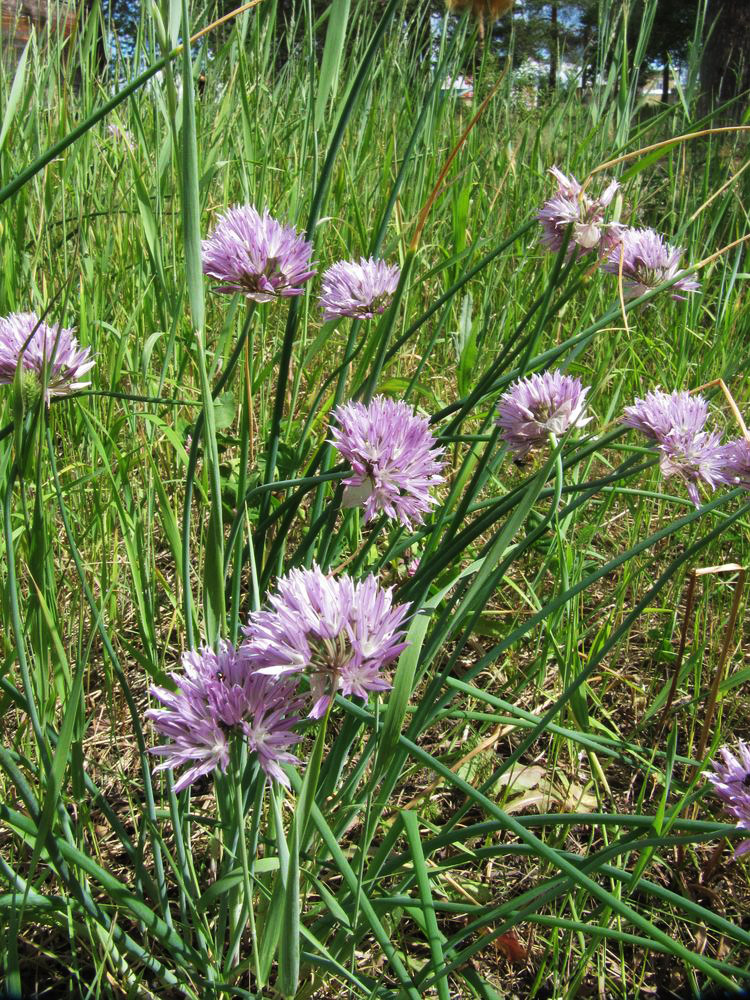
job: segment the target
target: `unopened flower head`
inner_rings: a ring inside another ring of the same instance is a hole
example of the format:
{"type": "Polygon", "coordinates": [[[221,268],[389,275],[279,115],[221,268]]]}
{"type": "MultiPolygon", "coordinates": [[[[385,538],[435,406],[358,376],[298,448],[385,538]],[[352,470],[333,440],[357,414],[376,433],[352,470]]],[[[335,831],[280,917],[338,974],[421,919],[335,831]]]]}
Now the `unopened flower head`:
{"type": "Polygon", "coordinates": [[[733,486],[740,486],[750,491],[750,441],[744,437],[729,442],[723,446],[722,453],[723,467],[722,480],[725,484],[733,486]]]}
{"type": "Polygon", "coordinates": [[[294,569],[278,581],[276,593],[270,597],[270,609],[251,614],[248,625],[243,630],[246,636],[242,651],[252,668],[271,676],[307,671],[314,704],[309,716],[321,718],[337,691],[366,699],[370,691],[384,690],[391,687],[381,671],[405,649],[404,626],[409,606],[393,604],[391,589],[381,588],[373,575],[356,582],[346,575],[337,577],[324,573],[315,563],[311,569],[294,569]]]}
{"type": "Polygon", "coordinates": [[[582,192],[582,187],[575,177],[566,175],[555,166],[549,170],[558,182],[556,194],[544,204],[537,217],[543,228],[541,243],[552,252],[558,252],[563,245],[569,227],[571,227],[567,251],[569,257],[575,254],[579,256],[601,247],[603,240],[609,239],[610,231],[615,224],[604,224],[604,211],[609,205],[619,187],[618,182],[613,180],[597,199],[582,192]]]}
{"type": "Polygon", "coordinates": [[[560,437],[572,428],[582,428],[593,418],[586,416],[586,396],[589,389],[583,387],[579,379],[554,370],[532,375],[517,381],[499,400],[496,422],[501,429],[501,437],[516,456],[523,459],[531,450],[548,444],[550,433],[560,437]]]}
{"type": "Polygon", "coordinates": [[[202,263],[204,273],[219,280],[217,291],[227,293],[239,293],[256,302],[269,302],[279,297],[295,296],[303,293],[303,285],[316,272],[309,267],[313,247],[294,227],[280,223],[265,210],[261,216],[252,205],[231,207],[220,219],[211,236],[202,242],[202,263]]]}
{"type": "MultiPolygon", "coordinates": [[[[737,756],[725,746],[719,752],[722,759],[712,761],[713,773],[707,773],[706,777],[713,784],[715,792],[722,801],[725,809],[737,822],[738,829],[750,832],[750,747],[740,739],[737,756]]],[[[750,852],[750,838],[741,842],[735,850],[735,858],[750,852]]]]}
{"type": "Polygon", "coordinates": [[[636,399],[633,405],[626,407],[623,412],[622,423],[626,426],[640,431],[650,439],[660,442],[671,432],[690,434],[695,434],[703,430],[708,416],[708,403],[703,396],[676,390],[670,393],[657,389],[648,392],[643,399],[636,399]]]}
{"type": "Polygon", "coordinates": [[[430,492],[431,488],[442,481],[442,449],[438,447],[426,418],[418,416],[408,404],[377,395],[369,404],[354,402],[337,407],[332,414],[338,425],[331,428],[331,442],[352,467],[353,473],[345,482],[344,505],[351,507],[363,505],[367,522],[380,511],[407,526],[422,522],[423,516],[436,502],[430,492]]]}
{"type": "Polygon", "coordinates": [[[67,395],[91,384],[89,380],[83,380],[83,376],[96,364],[90,355],[90,348],[80,348],[73,330],[41,322],[35,312],[25,313],[15,313],[0,319],[0,384],[12,384],[20,360],[23,371],[36,378],[48,404],[52,397],[67,395]],[[46,385],[42,386],[41,381],[46,363],[46,385]]]}
{"type": "MultiPolygon", "coordinates": [[[[605,271],[619,276],[622,264],[623,294],[626,299],[636,298],[676,276],[680,271],[680,260],[684,252],[682,248],[673,247],[658,233],[652,229],[624,227],[619,232],[617,241],[610,249],[602,266],[605,271]]],[[[693,292],[699,290],[701,284],[691,275],[687,275],[674,283],[669,289],[672,299],[685,299],[683,292],[693,292]]]]}
{"type": "Polygon", "coordinates": [[[346,317],[369,319],[383,312],[389,305],[399,282],[400,270],[397,265],[389,265],[383,260],[372,258],[357,261],[337,261],[323,275],[320,302],[324,321],[346,317]]]}
{"type": "Polygon", "coordinates": [[[244,656],[228,642],[221,642],[218,652],[206,647],[185,653],[182,660],[183,671],[169,674],[179,689],[175,692],[155,685],[150,692],[164,707],[146,711],[158,733],[170,739],[169,743],[152,748],[151,752],[165,759],[156,769],[186,767],[174,789],[178,791],[217,768],[225,772],[229,764],[232,734],[245,739],[266,774],[288,786],[289,782],[280,764],[298,762],[288,749],[302,738],[291,730],[299,720],[302,703],[296,694],[296,682],[288,678],[281,679],[254,672],[244,656]]]}

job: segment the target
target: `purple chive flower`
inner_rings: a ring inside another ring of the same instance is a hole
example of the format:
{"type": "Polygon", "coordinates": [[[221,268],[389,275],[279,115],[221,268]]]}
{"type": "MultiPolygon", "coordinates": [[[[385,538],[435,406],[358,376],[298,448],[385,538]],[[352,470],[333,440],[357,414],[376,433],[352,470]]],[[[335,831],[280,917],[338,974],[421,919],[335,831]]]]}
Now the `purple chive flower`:
{"type": "Polygon", "coordinates": [[[593,418],[586,416],[586,396],[589,390],[583,387],[579,379],[554,370],[532,375],[517,381],[503,394],[498,403],[496,422],[501,429],[501,436],[513,453],[519,458],[524,458],[532,449],[547,445],[550,433],[560,437],[573,427],[582,428],[593,418]]]}
{"type": "MultiPolygon", "coordinates": [[[[537,216],[543,228],[541,243],[552,252],[558,252],[563,245],[568,227],[572,224],[567,250],[567,256],[580,256],[600,246],[603,240],[610,241],[610,230],[620,228],[615,224],[605,225],[604,220],[604,210],[610,203],[619,187],[618,182],[613,180],[597,199],[582,193],[582,187],[575,177],[566,175],[556,167],[551,167],[550,172],[558,182],[558,188],[554,196],[545,203],[537,216]]],[[[610,243],[605,242],[604,250],[610,243]]]]}
{"type": "Polygon", "coordinates": [[[701,505],[698,484],[702,481],[712,490],[724,481],[725,465],[724,448],[717,433],[704,430],[708,413],[708,404],[702,396],[692,396],[684,391],[675,391],[669,394],[659,390],[648,392],[644,399],[637,399],[633,405],[625,408],[622,422],[627,426],[638,430],[657,445],[660,455],[660,470],[665,479],[676,475],[687,484],[688,494],[697,508],[701,505]]]}
{"type": "Polygon", "coordinates": [[[708,415],[708,403],[702,395],[692,395],[686,391],[674,391],[670,394],[657,389],[648,392],[643,399],[636,399],[634,405],[624,408],[622,422],[626,426],[640,431],[650,439],[659,442],[672,432],[687,434],[695,434],[703,431],[708,415]]]}
{"type": "MultiPolygon", "coordinates": [[[[622,256],[623,291],[625,299],[635,298],[676,276],[680,270],[680,260],[684,252],[682,248],[672,247],[656,230],[623,227],[619,233],[617,240],[609,251],[602,265],[603,270],[616,275],[620,273],[620,261],[622,256]]],[[[686,298],[679,292],[691,292],[699,290],[700,284],[693,276],[687,275],[670,287],[671,297],[678,300],[686,298]]]]}
{"type": "Polygon", "coordinates": [[[733,486],[740,486],[750,491],[750,442],[745,438],[740,438],[729,442],[723,446],[722,453],[724,468],[722,474],[722,483],[733,486]]]}
{"type": "Polygon", "coordinates": [[[160,734],[169,738],[171,742],[151,749],[152,753],[166,758],[155,770],[188,766],[174,788],[179,791],[216,768],[225,772],[229,764],[232,733],[243,736],[266,774],[287,786],[289,782],[280,765],[299,762],[287,749],[302,738],[293,732],[303,702],[296,696],[296,682],[267,676],[254,672],[241,652],[225,641],[220,643],[218,653],[207,647],[184,653],[182,660],[183,671],[169,674],[179,689],[175,691],[153,686],[150,693],[165,706],[160,709],[150,709],[145,713],[160,734]]]}
{"type": "Polygon", "coordinates": [[[309,267],[313,247],[293,226],[281,224],[265,210],[262,216],[250,205],[232,207],[221,216],[211,236],[202,242],[202,261],[204,273],[219,280],[221,284],[215,288],[218,292],[243,294],[247,298],[262,303],[281,297],[302,295],[302,285],[316,272],[309,267]]]}
{"type": "Polygon", "coordinates": [[[379,511],[407,526],[423,522],[423,516],[436,502],[429,489],[444,480],[441,474],[443,449],[438,448],[427,419],[417,415],[408,404],[377,395],[368,405],[356,402],[337,407],[332,413],[339,426],[331,428],[331,442],[352,467],[354,474],[345,480],[344,507],[364,506],[366,523],[379,511]]]}
{"type": "Polygon", "coordinates": [[[241,649],[251,668],[272,676],[305,671],[309,676],[313,701],[310,717],[321,719],[336,691],[366,699],[370,691],[386,690],[391,686],[382,675],[383,668],[397,657],[406,646],[403,627],[408,611],[408,605],[393,605],[391,589],[381,588],[373,575],[356,582],[346,575],[338,577],[323,573],[315,563],[311,569],[293,569],[277,582],[277,591],[270,599],[270,609],[251,614],[241,649]]]}
{"type": "Polygon", "coordinates": [[[20,358],[24,376],[32,379],[32,387],[43,389],[45,401],[48,405],[52,397],[64,396],[91,384],[80,379],[96,364],[90,355],[90,348],[80,348],[73,330],[41,322],[34,312],[26,313],[15,313],[0,319],[0,384],[12,384],[20,358]],[[45,387],[40,385],[45,362],[47,367],[45,387]]]}
{"type": "MultiPolygon", "coordinates": [[[[734,755],[726,746],[719,751],[724,762],[715,759],[712,763],[714,771],[705,775],[713,785],[715,792],[722,801],[725,809],[737,822],[737,828],[750,833],[750,747],[740,739],[738,755],[734,755]]],[[[750,839],[741,842],[734,851],[736,858],[750,851],[750,839]]]]}
{"type": "Polygon", "coordinates": [[[399,267],[371,257],[367,259],[361,257],[359,261],[337,261],[325,273],[322,280],[320,303],[325,321],[348,317],[363,319],[370,319],[384,311],[390,303],[397,287],[400,276],[399,267]]]}
{"type": "Polygon", "coordinates": [[[720,435],[713,431],[709,432],[702,431],[697,433],[672,431],[659,443],[660,459],[660,470],[665,479],[676,475],[687,484],[688,495],[696,507],[700,507],[701,503],[698,485],[702,481],[712,490],[723,482],[724,465],[723,450],[720,440],[720,435]]]}

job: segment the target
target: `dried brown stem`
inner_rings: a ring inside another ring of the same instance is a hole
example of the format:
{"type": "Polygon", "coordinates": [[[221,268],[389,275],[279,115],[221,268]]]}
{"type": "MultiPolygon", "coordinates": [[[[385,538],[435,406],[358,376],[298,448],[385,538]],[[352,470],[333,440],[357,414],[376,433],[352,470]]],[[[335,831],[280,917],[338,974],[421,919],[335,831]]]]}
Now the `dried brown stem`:
{"type": "Polygon", "coordinates": [[[722,391],[730,407],[732,413],[746,440],[750,441],[750,434],[742,416],[738,406],[727,386],[720,377],[691,390],[691,393],[696,393],[709,388],[719,387],[722,391]]]}
{"type": "Polygon", "coordinates": [[[607,161],[594,168],[583,183],[584,191],[595,174],[642,155],[659,149],[686,142],[694,139],[716,134],[735,132],[750,131],[750,125],[739,125],[737,126],[725,126],[702,130],[674,137],[638,149],[607,161]]]}
{"type": "Polygon", "coordinates": [[[680,636],[680,643],[669,693],[661,718],[661,727],[665,728],[676,692],[678,681],[682,666],[686,644],[687,631],[692,613],[694,602],[697,574],[694,569],[690,574],[687,588],[685,602],[685,613],[683,619],[680,636]]]}
{"type": "Polygon", "coordinates": [[[743,595],[746,575],[745,569],[733,564],[716,568],[717,572],[727,572],[736,571],[738,575],[734,588],[733,600],[729,618],[725,632],[718,664],[710,691],[698,748],[695,759],[702,760],[705,752],[717,702],[719,688],[729,659],[733,637],[741,601],[743,595]]]}
{"type": "Polygon", "coordinates": [[[507,62],[497,82],[480,106],[472,118],[445,162],[441,170],[436,183],[419,214],[410,247],[411,252],[416,252],[427,218],[432,207],[443,187],[443,183],[453,161],[499,88],[504,79],[509,67],[507,62]]]}

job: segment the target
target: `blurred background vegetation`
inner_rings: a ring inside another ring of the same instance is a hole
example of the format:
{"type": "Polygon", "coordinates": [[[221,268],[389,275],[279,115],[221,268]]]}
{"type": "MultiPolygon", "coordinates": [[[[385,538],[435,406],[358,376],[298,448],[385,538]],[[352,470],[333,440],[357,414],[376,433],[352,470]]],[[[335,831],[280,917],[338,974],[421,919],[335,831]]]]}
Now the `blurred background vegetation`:
{"type": "MultiPolygon", "coordinates": [[[[613,34],[619,31],[620,18],[611,16],[617,7],[627,28],[627,46],[632,58],[646,28],[648,39],[643,67],[644,85],[655,88],[651,77],[660,82],[663,101],[674,95],[674,76],[684,74],[692,44],[701,48],[701,75],[705,90],[715,98],[725,100],[750,88],[750,4],[739,0],[683,0],[653,4],[640,0],[629,0],[617,5],[602,4],[601,0],[516,0],[511,14],[496,21],[489,34],[488,45],[492,58],[503,64],[512,51],[515,70],[541,89],[553,89],[575,82],[585,88],[593,83],[599,49],[611,44],[613,34]]],[[[274,8],[276,54],[280,61],[288,60],[292,44],[305,45],[304,37],[311,29],[321,50],[330,17],[352,18],[365,10],[375,20],[385,6],[384,0],[348,0],[332,4],[327,0],[266,0],[267,5],[274,8]]],[[[405,0],[402,7],[405,28],[417,55],[425,59],[433,58],[442,32],[442,20],[448,16],[454,29],[460,22],[458,15],[446,15],[446,5],[438,0],[405,0]]],[[[131,49],[140,16],[141,0],[103,0],[102,7],[112,42],[131,49]]],[[[221,17],[238,5],[232,0],[220,0],[206,18],[221,17]]],[[[220,44],[220,37],[212,36],[211,45],[220,44]]],[[[469,70],[473,57],[465,56],[469,70]]]]}

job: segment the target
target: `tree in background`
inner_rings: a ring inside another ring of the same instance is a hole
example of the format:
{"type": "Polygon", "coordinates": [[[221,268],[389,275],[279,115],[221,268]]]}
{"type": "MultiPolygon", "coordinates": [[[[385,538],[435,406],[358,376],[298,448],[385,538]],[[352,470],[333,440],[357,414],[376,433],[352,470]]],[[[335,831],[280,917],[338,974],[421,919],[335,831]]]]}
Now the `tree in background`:
{"type": "Polygon", "coordinates": [[[510,18],[498,23],[493,32],[493,47],[503,61],[507,54],[512,28],[514,37],[514,63],[517,68],[527,62],[540,68],[540,82],[552,91],[558,86],[562,63],[573,63],[578,66],[587,64],[596,42],[596,32],[598,0],[517,0],[513,12],[512,25],[510,18]]]}
{"type": "MultiPolygon", "coordinates": [[[[653,0],[515,0],[514,6],[487,32],[489,50],[504,64],[513,37],[513,61],[516,69],[528,66],[538,87],[554,90],[563,78],[566,65],[578,68],[580,84],[585,88],[594,84],[603,9],[608,6],[613,17],[628,16],[628,46],[633,53],[653,0]]],[[[722,102],[750,88],[750,0],[707,0],[701,78],[702,87],[709,99],[722,102]]],[[[662,73],[662,100],[669,99],[670,68],[685,61],[705,0],[658,0],[650,29],[643,66],[662,73]]],[[[329,0],[268,0],[266,15],[276,39],[277,64],[284,64],[291,44],[307,44],[307,11],[312,12],[316,46],[321,54],[332,8],[329,0]],[[289,25],[295,25],[294,37],[289,38],[289,25]]],[[[414,44],[427,61],[435,42],[435,31],[441,17],[450,16],[451,26],[459,22],[446,12],[446,0],[403,0],[403,25],[413,38],[414,44]]],[[[378,17],[385,0],[352,0],[352,4],[366,4],[374,21],[378,17]]],[[[104,0],[112,6],[138,10],[134,0],[104,0]]],[[[464,71],[471,72],[478,55],[466,50],[464,71]]],[[[215,0],[220,13],[235,6],[230,0],[215,0]]],[[[474,0],[458,0],[468,6],[474,0]]],[[[481,4],[492,0],[476,0],[481,4]]]]}
{"type": "MultiPolygon", "coordinates": [[[[581,66],[581,82],[584,87],[593,84],[600,24],[601,0],[516,0],[512,21],[514,37],[514,62],[517,67],[527,61],[545,68],[544,79],[550,90],[558,85],[562,59],[581,66]]],[[[701,77],[704,91],[715,100],[726,100],[750,88],[750,0],[708,0],[701,77]]],[[[644,65],[662,73],[662,101],[669,98],[670,68],[678,66],[686,59],[704,0],[658,0],[646,47],[644,65]]],[[[648,0],[631,0],[626,4],[617,0],[620,15],[628,14],[628,45],[633,52],[644,27],[644,18],[649,6],[648,0]]],[[[507,54],[511,32],[511,19],[507,18],[495,26],[492,35],[494,49],[502,61],[507,54]]]]}
{"type": "MultiPolygon", "coordinates": [[[[677,65],[686,58],[689,44],[692,39],[701,0],[681,0],[677,2],[661,0],[657,5],[646,48],[646,64],[652,68],[661,68],[662,76],[662,101],[666,103],[669,98],[670,66],[677,65]]],[[[629,47],[633,50],[642,29],[646,3],[642,0],[638,0],[632,6],[628,27],[628,35],[629,47]]]]}
{"type": "Polygon", "coordinates": [[[707,100],[724,101],[750,90],[750,0],[709,0],[705,28],[705,41],[701,69],[702,88],[707,100]]]}

